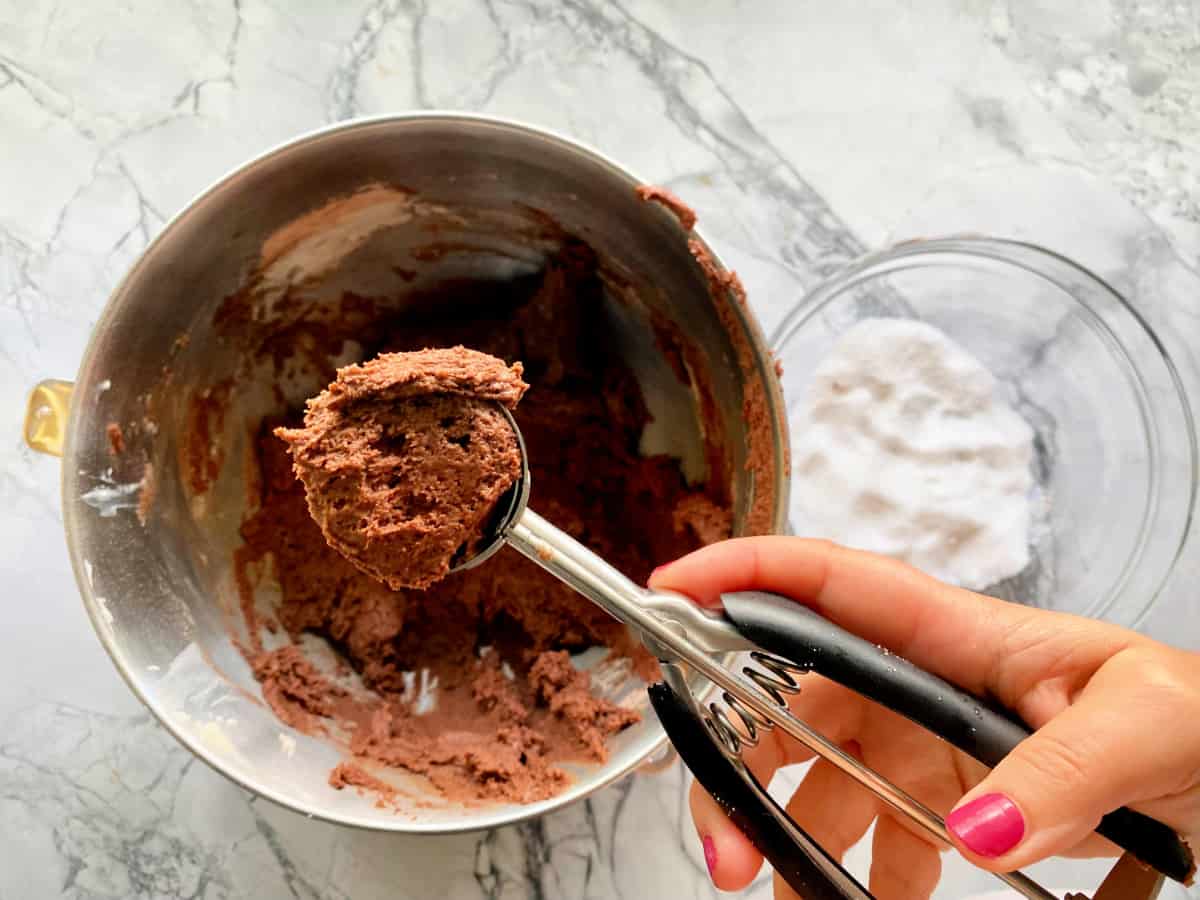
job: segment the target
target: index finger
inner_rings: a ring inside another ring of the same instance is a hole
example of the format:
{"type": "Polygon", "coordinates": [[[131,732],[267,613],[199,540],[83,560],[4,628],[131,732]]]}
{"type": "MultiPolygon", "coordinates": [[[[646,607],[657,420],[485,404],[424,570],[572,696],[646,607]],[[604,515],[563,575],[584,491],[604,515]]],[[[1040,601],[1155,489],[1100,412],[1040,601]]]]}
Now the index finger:
{"type": "Polygon", "coordinates": [[[995,671],[1004,660],[1005,635],[1028,617],[1030,610],[942,583],[898,561],[816,540],[779,536],[734,539],[710,545],[657,570],[650,578],[650,587],[678,591],[704,605],[716,606],[722,593],[755,588],[782,594],[814,609],[852,633],[883,646],[972,692],[983,693],[993,686],[995,671]]]}

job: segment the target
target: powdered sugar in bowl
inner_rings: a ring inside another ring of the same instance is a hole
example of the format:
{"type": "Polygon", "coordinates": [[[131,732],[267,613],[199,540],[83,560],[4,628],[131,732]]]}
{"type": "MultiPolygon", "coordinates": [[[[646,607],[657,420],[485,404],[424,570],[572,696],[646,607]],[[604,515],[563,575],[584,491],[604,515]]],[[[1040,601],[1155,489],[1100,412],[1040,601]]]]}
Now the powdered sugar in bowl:
{"type": "Polygon", "coordinates": [[[904,243],[854,262],[811,291],[783,322],[770,342],[781,362],[794,455],[791,530],[892,554],[946,577],[959,571],[974,588],[1021,602],[1136,625],[1154,600],[1186,541],[1196,489],[1197,441],[1187,399],[1168,352],[1136,311],[1109,284],[1071,261],[1033,245],[969,236],[904,243]],[[970,583],[971,572],[985,572],[1016,571],[1012,576],[988,585],[970,583]],[[1010,408],[1033,432],[1022,457],[1022,431],[1007,415],[1010,408]],[[908,390],[899,356],[912,360],[916,389],[908,390]],[[983,403],[978,387],[990,383],[994,377],[994,402],[983,403]],[[1028,541],[1028,554],[1012,553],[1014,534],[1028,541]],[[974,541],[973,553],[955,556],[959,541],[974,541]],[[975,396],[964,399],[959,387],[971,385],[975,396]],[[886,319],[916,320],[922,327],[886,319]]]}

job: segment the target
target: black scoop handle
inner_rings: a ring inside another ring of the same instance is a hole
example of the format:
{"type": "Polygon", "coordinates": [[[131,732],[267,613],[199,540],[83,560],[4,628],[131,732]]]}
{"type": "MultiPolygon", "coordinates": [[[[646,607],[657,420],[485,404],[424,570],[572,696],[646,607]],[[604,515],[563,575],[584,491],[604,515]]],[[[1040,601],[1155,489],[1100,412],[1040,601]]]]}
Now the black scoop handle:
{"type": "MultiPolygon", "coordinates": [[[[721,595],[725,614],[739,632],[764,650],[824,676],[912,720],[989,767],[994,766],[1032,733],[1016,714],[970,694],[910,662],[848,632],[796,601],[766,592],[748,591],[721,595]]],[[[1103,817],[1097,832],[1169,878],[1187,883],[1196,870],[1192,850],[1170,827],[1143,814],[1122,807],[1103,817]]]]}
{"type": "Polygon", "coordinates": [[[795,824],[767,793],[746,768],[731,761],[720,748],[695,711],[667,684],[660,682],[650,686],[648,692],[659,721],[685,764],[699,782],[717,802],[726,814],[797,894],[809,900],[872,900],[872,896],[807,834],[795,824]]]}

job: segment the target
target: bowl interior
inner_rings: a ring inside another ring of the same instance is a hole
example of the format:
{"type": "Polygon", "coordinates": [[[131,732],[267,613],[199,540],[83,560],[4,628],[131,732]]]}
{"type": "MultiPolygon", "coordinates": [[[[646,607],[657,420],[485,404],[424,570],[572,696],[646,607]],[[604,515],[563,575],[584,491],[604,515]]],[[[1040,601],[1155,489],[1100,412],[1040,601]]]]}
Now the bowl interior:
{"type": "MultiPolygon", "coordinates": [[[[643,435],[643,450],[676,455],[688,479],[725,479],[740,531],[753,501],[771,491],[746,470],[748,436],[742,422],[743,393],[754,380],[771,403],[778,394],[757,329],[740,311],[722,320],[674,218],[635,197],[636,180],[606,161],[558,138],[507,123],[451,115],[368,121],[333,129],[275,151],[224,180],[168,227],[122,284],[96,330],[76,384],[64,472],[64,514],[81,588],[102,639],[127,680],[170,730],[214,766],[257,792],[306,813],[353,825],[405,831],[445,831],[487,827],[540,813],[577,798],[630,770],[663,743],[639,682],[625,677],[603,684],[606,696],[648,711],[644,721],[615,737],[607,764],[573,766],[573,787],[549,800],[524,806],[469,807],[440,800],[417,778],[392,778],[402,792],[400,813],[376,808],[372,798],[329,788],[326,777],[344,753],[330,742],[291,730],[264,705],[248,666],[229,638],[240,622],[232,557],[256,469],[250,446],[262,415],[295,405],[324,386],[312,370],[274,361],[270,335],[290,327],[307,329],[315,349],[349,362],[363,352],[353,334],[339,335],[331,312],[347,293],[387,299],[387,315],[403,317],[434,287],[464,280],[504,282],[535,271],[569,234],[588,242],[601,258],[608,316],[655,419],[643,435]],[[109,454],[105,432],[109,422],[122,425],[128,446],[119,457],[109,454]],[[740,366],[733,342],[757,348],[763,364],[749,373],[740,366]],[[256,290],[232,317],[228,301],[252,281],[256,290]],[[136,507],[149,485],[153,494],[142,525],[136,507]]],[[[765,455],[781,460],[782,433],[765,455]]],[[[259,590],[258,603],[272,603],[270,582],[259,590]]],[[[590,667],[604,654],[594,651],[578,661],[590,667]]]]}
{"type": "Polygon", "coordinates": [[[970,238],[913,243],[870,257],[817,288],[785,322],[772,342],[784,366],[784,389],[793,430],[804,427],[802,412],[813,370],[843,332],[865,317],[914,318],[939,328],[981,361],[997,378],[1007,399],[1035,430],[1032,554],[1030,564],[1018,575],[990,588],[989,593],[1037,606],[1133,624],[1146,612],[1178,553],[1188,529],[1195,474],[1195,437],[1181,386],[1169,358],[1140,318],[1104,282],[1061,257],[1027,245],[970,238]]]}

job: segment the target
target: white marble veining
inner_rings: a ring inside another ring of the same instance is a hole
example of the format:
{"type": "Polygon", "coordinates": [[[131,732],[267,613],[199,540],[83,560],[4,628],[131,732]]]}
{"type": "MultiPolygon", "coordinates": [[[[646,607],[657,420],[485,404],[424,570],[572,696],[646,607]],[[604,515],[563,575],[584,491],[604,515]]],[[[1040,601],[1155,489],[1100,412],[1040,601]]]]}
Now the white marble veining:
{"type": "MultiPolygon", "coordinates": [[[[40,377],[72,377],[94,319],[117,279],[166,221],[211,181],[255,153],[313,127],[356,115],[432,107],[480,111],[528,120],[588,141],[650,180],[670,185],[697,207],[705,233],[741,275],[768,330],[817,277],[867,248],[904,237],[968,229],[1035,240],[1076,258],[1124,289],[1175,353],[1196,407],[1200,402],[1200,7],[1191,0],[857,0],[853,3],[634,0],[394,0],[288,3],[277,0],[136,0],[88,3],[0,0],[0,425],[0,582],[6,625],[0,632],[0,897],[389,898],[618,898],[714,896],[687,816],[683,775],[636,776],[575,807],[536,822],[483,835],[416,839],[349,831],[306,819],[254,799],[192,759],[133,700],[95,639],[75,592],[61,533],[55,462],[24,449],[19,434],[26,392],[40,377]]],[[[1194,537],[1146,628],[1164,639],[1200,647],[1200,537],[1194,537]]],[[[987,891],[994,882],[950,860],[944,897],[987,891]]],[[[1090,888],[1095,866],[1056,864],[1041,871],[1049,884],[1090,888]]],[[[770,883],[762,877],[747,896],[767,898],[770,883]]]]}

